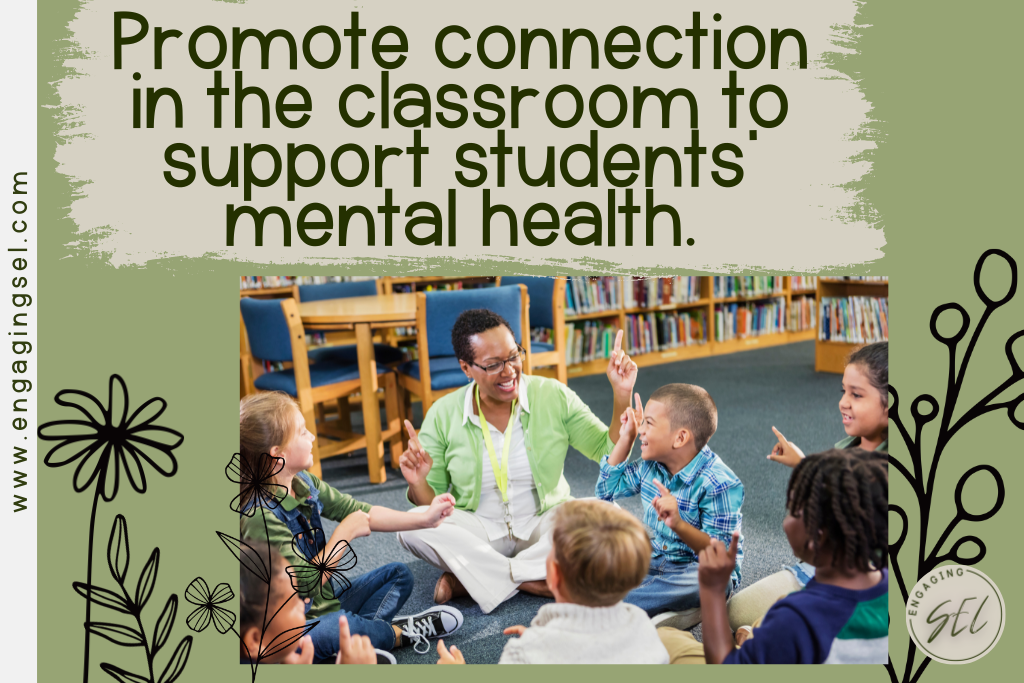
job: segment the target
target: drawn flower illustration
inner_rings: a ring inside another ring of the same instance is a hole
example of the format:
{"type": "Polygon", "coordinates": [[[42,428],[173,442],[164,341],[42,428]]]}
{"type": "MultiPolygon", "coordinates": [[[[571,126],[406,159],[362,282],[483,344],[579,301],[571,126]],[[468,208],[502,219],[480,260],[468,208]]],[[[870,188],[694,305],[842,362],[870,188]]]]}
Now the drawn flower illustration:
{"type": "MultiPolygon", "coordinates": [[[[962,356],[958,356],[958,344],[968,336],[971,321],[967,310],[958,303],[946,303],[934,309],[930,322],[930,330],[934,339],[948,348],[948,362],[945,400],[941,406],[936,398],[928,394],[918,395],[910,404],[911,425],[901,407],[900,397],[894,386],[890,386],[891,402],[889,417],[899,432],[909,455],[909,466],[896,454],[889,453],[889,463],[910,483],[918,504],[918,520],[912,520],[907,510],[896,504],[889,504],[889,512],[900,519],[901,525],[897,540],[889,545],[890,565],[905,603],[908,599],[907,580],[899,559],[912,521],[919,522],[919,544],[916,561],[916,578],[910,577],[911,586],[943,562],[950,561],[966,566],[977,564],[986,556],[986,545],[978,536],[963,535],[943,551],[955,528],[962,522],[982,522],[994,516],[1005,501],[1005,486],[998,470],[989,464],[978,464],[964,471],[954,489],[955,514],[933,545],[929,546],[928,535],[940,459],[956,434],[970,422],[988,413],[1004,411],[1012,425],[1024,430],[1024,423],[1016,415],[1020,405],[1024,404],[1024,392],[1012,398],[1000,399],[1024,379],[1024,371],[1015,357],[1014,344],[1024,336],[1024,329],[1012,335],[1004,343],[1004,352],[1010,367],[1009,376],[968,409],[958,411],[958,403],[970,361],[990,315],[1014,297],[1017,286],[1017,265],[1013,258],[1001,250],[992,249],[983,253],[976,265],[974,275],[975,292],[985,307],[962,356]],[[996,487],[996,496],[989,511],[979,513],[966,511],[962,497],[965,486],[972,477],[983,472],[991,477],[996,487]],[[982,275],[987,260],[993,257],[1006,263],[1009,270],[1009,282],[1005,292],[993,294],[982,285],[982,275]],[[937,433],[924,438],[925,426],[939,419],[937,433]],[[929,463],[925,460],[924,443],[935,444],[929,463]],[[977,549],[974,555],[965,555],[960,552],[968,543],[977,549]]],[[[890,656],[886,667],[892,683],[916,683],[932,660],[927,656],[914,671],[917,647],[911,638],[902,678],[898,674],[890,656]]]]}
{"type": "Polygon", "coordinates": [[[229,480],[241,486],[241,492],[231,501],[230,508],[235,512],[252,517],[257,507],[272,509],[277,507],[279,499],[287,492],[287,487],[274,482],[274,477],[284,468],[284,459],[262,454],[255,469],[249,460],[236,453],[225,468],[225,472],[229,480]]]}
{"type": "MultiPolygon", "coordinates": [[[[145,463],[167,478],[177,473],[177,462],[172,452],[183,443],[184,437],[179,431],[155,424],[167,408],[166,400],[158,397],[151,398],[129,415],[129,394],[124,381],[118,374],[109,377],[107,402],[105,406],[93,394],[75,389],[66,389],[58,392],[53,400],[58,406],[77,409],[86,419],[67,419],[43,423],[38,429],[38,437],[44,441],[57,442],[44,457],[44,464],[56,468],[77,463],[73,478],[73,490],[80,493],[95,485],[89,521],[86,582],[83,595],[86,599],[83,681],[87,683],[89,675],[90,647],[90,633],[97,632],[91,620],[91,605],[102,594],[94,584],[92,570],[95,526],[99,499],[112,502],[118,494],[122,468],[131,487],[140,494],[147,491],[145,463]]],[[[175,652],[175,666],[183,668],[191,638],[175,652]]],[[[161,682],[169,683],[168,676],[180,676],[180,668],[176,673],[167,671],[161,682]]],[[[104,670],[120,680],[111,670],[122,670],[104,663],[104,670]]]]}
{"type": "Polygon", "coordinates": [[[187,617],[186,622],[190,629],[197,632],[201,632],[207,628],[212,621],[218,632],[224,634],[233,629],[236,618],[234,613],[220,605],[230,601],[234,598],[234,594],[228,583],[219,583],[212,592],[203,578],[197,577],[189,585],[184,594],[187,601],[198,607],[187,617]]]}
{"type": "Polygon", "coordinates": [[[183,443],[184,435],[174,430],[154,424],[167,408],[166,400],[158,397],[149,399],[129,416],[129,399],[127,387],[119,374],[110,376],[107,405],[103,406],[95,396],[84,391],[69,389],[58,392],[54,400],[58,405],[77,409],[87,420],[71,419],[48,422],[39,427],[39,439],[58,442],[43,458],[48,467],[61,467],[77,463],[73,480],[74,491],[83,492],[96,482],[97,493],[107,502],[113,501],[118,491],[122,467],[130,485],[139,493],[145,493],[147,487],[144,462],[165,477],[173,476],[177,470],[177,462],[171,452],[183,443]]]}
{"type": "Polygon", "coordinates": [[[340,541],[321,559],[317,559],[320,555],[320,550],[325,548],[324,532],[319,528],[312,528],[311,533],[295,535],[292,540],[292,549],[296,555],[307,558],[308,564],[287,567],[286,570],[290,577],[293,588],[301,595],[309,595],[319,588],[322,598],[329,599],[339,596],[352,585],[342,573],[355,567],[357,562],[356,554],[347,541],[340,541]]]}

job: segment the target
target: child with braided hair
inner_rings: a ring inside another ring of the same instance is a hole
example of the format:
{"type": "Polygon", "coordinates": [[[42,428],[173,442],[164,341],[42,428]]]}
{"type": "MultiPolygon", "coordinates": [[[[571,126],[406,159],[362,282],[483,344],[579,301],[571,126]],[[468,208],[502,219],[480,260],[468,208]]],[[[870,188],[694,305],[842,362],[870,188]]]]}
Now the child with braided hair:
{"type": "Polygon", "coordinates": [[[730,630],[724,594],[735,562],[735,552],[714,539],[700,554],[698,575],[703,619],[703,646],[687,632],[663,628],[658,630],[673,662],[691,662],[702,654],[706,663],[886,663],[888,647],[888,484],[886,456],[861,449],[832,450],[805,458],[795,468],[786,493],[789,511],[782,525],[795,555],[815,567],[817,573],[804,589],[785,596],[772,606],[752,635],[736,647],[730,630]]]}

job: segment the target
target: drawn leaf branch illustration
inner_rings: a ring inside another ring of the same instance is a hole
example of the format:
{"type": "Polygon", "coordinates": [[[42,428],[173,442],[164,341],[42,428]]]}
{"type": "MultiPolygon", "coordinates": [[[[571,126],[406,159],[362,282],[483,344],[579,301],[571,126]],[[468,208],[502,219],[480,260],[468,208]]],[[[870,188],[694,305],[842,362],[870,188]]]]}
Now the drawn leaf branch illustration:
{"type": "MultiPolygon", "coordinates": [[[[106,638],[113,633],[107,629],[96,630],[90,613],[94,603],[120,612],[138,615],[135,609],[141,610],[152,591],[159,557],[156,551],[143,573],[133,601],[125,591],[124,600],[113,592],[96,586],[93,577],[94,534],[99,501],[112,502],[118,494],[122,470],[130,486],[141,495],[147,491],[146,465],[167,478],[177,473],[177,462],[172,452],[184,442],[183,434],[155,423],[167,409],[167,401],[158,397],[151,398],[130,414],[129,394],[124,380],[116,373],[109,377],[107,401],[105,405],[90,393],[75,389],[65,389],[55,394],[56,405],[77,411],[76,419],[63,419],[40,424],[38,438],[56,443],[44,456],[44,464],[55,469],[74,464],[73,489],[80,493],[93,488],[88,535],[86,581],[73,583],[74,591],[86,598],[85,635],[83,658],[83,683],[89,683],[90,635],[94,633],[106,638]]],[[[127,534],[124,518],[118,515],[108,547],[108,568],[123,592],[128,569],[127,534]]],[[[132,681],[138,676],[112,665],[103,665],[102,669],[117,680],[132,681]]]]}
{"type": "MultiPolygon", "coordinates": [[[[1024,336],[1024,329],[1015,333],[1005,341],[1004,352],[1010,366],[1010,375],[954,421],[957,405],[969,365],[985,326],[992,315],[1015,296],[1017,285],[1017,266],[1014,259],[1000,249],[989,249],[981,255],[974,270],[974,289],[985,308],[969,340],[958,368],[958,345],[968,336],[971,320],[965,308],[956,302],[935,307],[929,324],[932,337],[947,347],[948,363],[945,400],[941,406],[936,398],[928,394],[919,395],[911,403],[910,412],[913,423],[913,435],[901,415],[899,392],[890,385],[891,405],[889,414],[909,452],[910,466],[890,454],[889,462],[910,484],[918,502],[919,540],[916,582],[943,562],[950,561],[969,566],[979,563],[986,555],[986,545],[979,536],[968,534],[960,537],[943,553],[943,549],[960,522],[982,522],[994,516],[1005,501],[1005,487],[999,471],[989,464],[975,465],[962,474],[954,490],[956,513],[932,547],[928,545],[928,531],[938,469],[944,450],[963,427],[984,414],[1005,410],[1010,421],[1016,428],[1024,430],[1024,424],[1015,414],[1024,399],[1024,392],[1009,400],[996,400],[1024,378],[1024,372],[1014,355],[1013,345],[1024,336]],[[996,497],[990,509],[982,513],[970,513],[963,504],[963,492],[968,480],[983,472],[991,476],[996,486],[996,497]],[[986,263],[991,257],[1002,261],[1009,267],[1010,281],[1005,293],[996,294],[987,291],[981,282],[986,263]],[[923,463],[922,436],[926,426],[939,419],[934,449],[926,476],[923,463]],[[977,550],[973,555],[960,554],[967,544],[973,544],[977,550]]],[[[890,563],[905,603],[908,599],[907,585],[899,560],[911,521],[907,511],[899,505],[889,504],[889,512],[899,517],[901,524],[899,536],[889,547],[890,563]]],[[[926,656],[915,672],[916,646],[911,639],[902,678],[898,677],[891,658],[885,666],[893,683],[917,683],[932,659],[926,656]]]]}
{"type": "MultiPolygon", "coordinates": [[[[132,683],[158,683],[154,676],[154,662],[156,654],[166,643],[172,631],[177,611],[178,597],[172,593],[156,621],[154,640],[151,645],[142,621],[142,613],[154,590],[158,574],[160,554],[158,547],[154,549],[139,575],[133,595],[129,593],[126,583],[130,564],[130,547],[127,522],[123,515],[117,515],[112,525],[108,543],[107,557],[110,574],[121,590],[121,595],[102,587],[76,582],[74,586],[77,593],[90,602],[134,618],[134,626],[110,622],[91,621],[86,623],[86,630],[115,644],[127,647],[142,647],[146,656],[148,676],[136,674],[107,662],[101,663],[101,669],[118,681],[132,683]]],[[[192,636],[186,636],[179,644],[161,678],[176,679],[184,668],[191,649],[192,636]]]]}

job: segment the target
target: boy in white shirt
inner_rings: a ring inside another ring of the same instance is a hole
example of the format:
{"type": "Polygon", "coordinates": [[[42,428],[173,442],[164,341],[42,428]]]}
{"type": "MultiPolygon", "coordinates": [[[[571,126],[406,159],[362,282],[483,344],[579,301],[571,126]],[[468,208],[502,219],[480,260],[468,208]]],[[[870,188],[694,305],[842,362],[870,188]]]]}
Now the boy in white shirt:
{"type": "MultiPolygon", "coordinates": [[[[555,598],[555,603],[542,606],[529,628],[520,625],[507,628],[504,633],[520,636],[506,643],[499,664],[668,664],[668,655],[650,619],[641,608],[622,602],[623,598],[646,577],[650,560],[650,543],[643,527],[632,515],[607,502],[591,499],[570,501],[559,506],[552,531],[553,546],[547,558],[547,584],[555,598]]],[[[446,649],[442,640],[438,644],[439,664],[464,664],[465,660],[457,648],[446,649]]]]}

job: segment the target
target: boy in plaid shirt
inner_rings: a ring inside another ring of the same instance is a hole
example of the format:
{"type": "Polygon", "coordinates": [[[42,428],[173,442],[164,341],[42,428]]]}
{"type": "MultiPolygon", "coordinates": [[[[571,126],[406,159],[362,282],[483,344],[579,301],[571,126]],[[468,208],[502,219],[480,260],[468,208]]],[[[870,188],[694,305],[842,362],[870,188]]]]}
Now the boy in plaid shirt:
{"type": "MultiPolygon", "coordinates": [[[[651,396],[645,409],[637,393],[636,409],[628,408],[621,417],[620,438],[610,454],[602,458],[595,496],[607,501],[640,494],[644,503],[644,522],[650,534],[653,554],[647,579],[625,597],[625,602],[637,605],[653,616],[666,612],[686,612],[679,617],[690,625],[699,622],[698,553],[716,539],[729,546],[734,530],[741,530],[743,486],[734,473],[706,444],[717,429],[717,407],[706,390],[690,384],[669,384],[658,389],[651,396]],[[642,459],[626,465],[634,441],[639,434],[642,459]]],[[[743,541],[740,535],[736,564],[726,593],[730,594],[740,582],[743,541]]]]}

